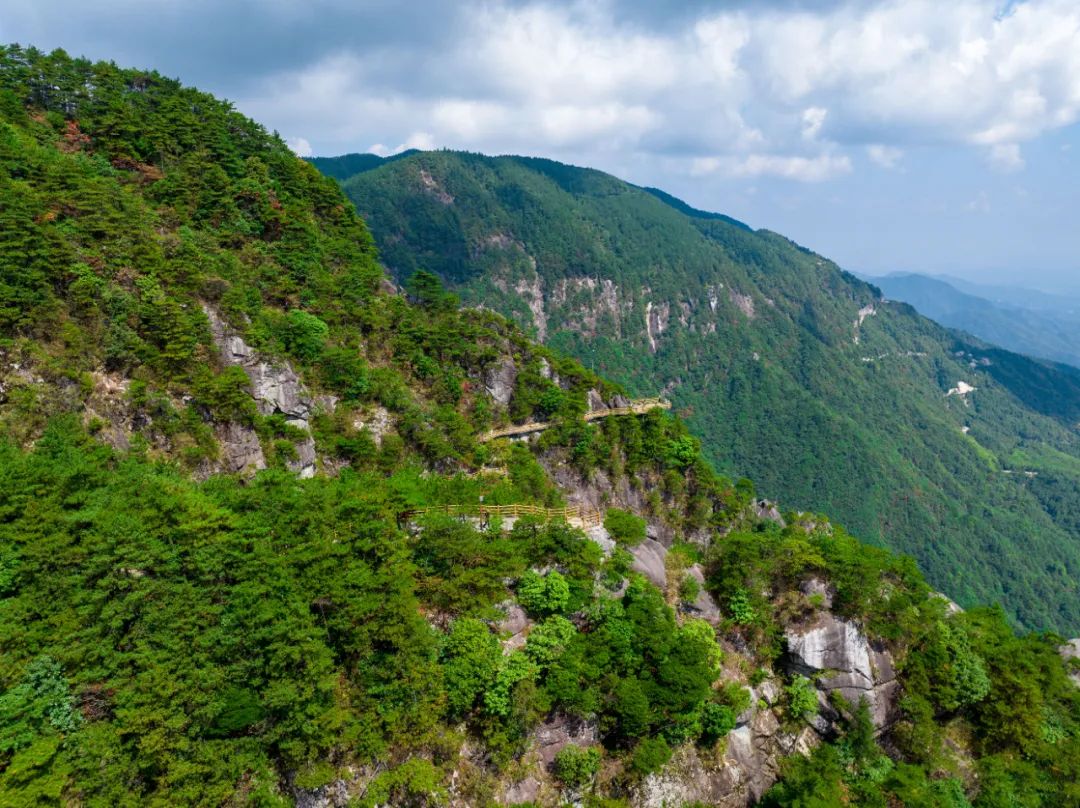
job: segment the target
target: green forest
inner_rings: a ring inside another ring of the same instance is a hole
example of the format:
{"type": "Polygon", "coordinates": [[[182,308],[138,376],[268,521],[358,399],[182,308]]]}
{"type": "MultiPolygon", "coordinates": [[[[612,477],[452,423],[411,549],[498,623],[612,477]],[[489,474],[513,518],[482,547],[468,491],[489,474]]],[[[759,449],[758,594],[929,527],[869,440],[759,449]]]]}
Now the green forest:
{"type": "MultiPolygon", "coordinates": [[[[726,216],[699,211],[656,189],[642,189],[598,171],[542,159],[437,151],[370,162],[341,184],[371,228],[388,270],[401,280],[420,268],[436,273],[468,303],[500,311],[545,342],[641,395],[664,389],[714,465],[729,476],[752,478],[762,494],[791,507],[828,514],[863,540],[913,556],[934,586],[963,605],[999,601],[1018,627],[1080,631],[1080,535],[1074,515],[1080,499],[1080,390],[1074,370],[1010,353],[940,327],[823,258],[775,233],[754,230],[726,216]],[[968,396],[947,395],[961,380],[976,389],[968,396]]],[[[359,165],[347,157],[316,161],[318,168],[336,177],[359,165]]]]}
{"type": "MultiPolygon", "coordinates": [[[[682,417],[663,412],[583,421],[584,412],[625,392],[496,313],[467,307],[433,274],[417,270],[397,289],[384,279],[373,238],[340,188],[226,103],[153,73],[10,45],[0,50],[0,806],[289,805],[344,785],[343,806],[634,805],[645,787],[691,756],[720,765],[751,717],[769,716],[777,736],[813,740],[778,763],[781,778],[761,795],[764,805],[1058,806],[1080,803],[1080,693],[1054,633],[1018,631],[1000,606],[953,614],[925,581],[914,559],[862,543],[822,514],[762,514],[753,482],[723,476],[682,417]],[[889,726],[874,726],[866,702],[850,703],[787,664],[786,631],[827,618],[846,621],[895,658],[899,688],[889,726]],[[423,506],[479,503],[561,506],[604,479],[625,499],[603,503],[606,543],[561,520],[521,518],[513,524],[410,513],[423,506]],[[228,362],[214,318],[267,366],[292,369],[313,409],[301,425],[285,411],[263,411],[250,368],[228,362]],[[635,569],[635,553],[665,534],[668,587],[659,587],[635,569]],[[543,763],[534,754],[541,731],[559,720],[587,728],[543,763]],[[266,468],[230,472],[220,465],[237,435],[251,436],[266,468]],[[555,425],[530,441],[480,440],[489,428],[532,419],[555,425]],[[309,439],[317,451],[317,472],[306,480],[289,469],[309,439]],[[511,800],[507,786],[531,779],[541,784],[533,800],[511,800]],[[493,372],[514,376],[502,401],[491,390],[493,372]],[[705,594],[718,608],[709,621],[693,606],[705,594]],[[803,590],[810,580],[828,582],[830,599],[803,590]],[[509,611],[518,610],[524,629],[507,629],[509,611]]],[[[1068,468],[1071,454],[1046,456],[1068,468]]]]}

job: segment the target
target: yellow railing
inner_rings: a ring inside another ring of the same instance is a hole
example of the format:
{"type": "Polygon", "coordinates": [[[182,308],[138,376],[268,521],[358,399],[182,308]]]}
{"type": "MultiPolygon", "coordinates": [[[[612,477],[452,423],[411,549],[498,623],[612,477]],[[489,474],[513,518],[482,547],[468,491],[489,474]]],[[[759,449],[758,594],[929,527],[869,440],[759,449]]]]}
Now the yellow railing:
{"type": "MultiPolygon", "coordinates": [[[[663,398],[656,397],[633,400],[629,406],[593,410],[584,414],[583,420],[587,422],[607,417],[644,414],[655,409],[671,409],[671,403],[663,398]]],[[[489,441],[497,438],[528,434],[545,430],[553,426],[553,422],[527,422],[527,423],[491,430],[478,437],[480,441],[489,441]]]]}
{"type": "Polygon", "coordinates": [[[562,519],[572,524],[576,523],[583,527],[600,526],[604,520],[601,511],[577,506],[554,508],[523,504],[499,505],[471,504],[424,506],[411,509],[403,513],[403,518],[408,519],[431,513],[439,513],[448,515],[477,516],[485,517],[494,516],[520,517],[525,516],[540,516],[546,519],[562,519]]]}

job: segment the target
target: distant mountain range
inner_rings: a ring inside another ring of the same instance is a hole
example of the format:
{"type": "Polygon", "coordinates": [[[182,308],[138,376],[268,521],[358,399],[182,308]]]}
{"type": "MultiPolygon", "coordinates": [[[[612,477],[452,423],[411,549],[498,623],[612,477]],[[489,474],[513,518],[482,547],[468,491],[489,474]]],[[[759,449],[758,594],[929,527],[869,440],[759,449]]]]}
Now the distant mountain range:
{"type": "Polygon", "coordinates": [[[881,277],[861,276],[881,289],[888,298],[909,303],[922,314],[946,326],[960,330],[1014,351],[1080,367],[1080,299],[1017,287],[985,285],[950,277],[936,277],[913,273],[897,273],[881,277]]]}

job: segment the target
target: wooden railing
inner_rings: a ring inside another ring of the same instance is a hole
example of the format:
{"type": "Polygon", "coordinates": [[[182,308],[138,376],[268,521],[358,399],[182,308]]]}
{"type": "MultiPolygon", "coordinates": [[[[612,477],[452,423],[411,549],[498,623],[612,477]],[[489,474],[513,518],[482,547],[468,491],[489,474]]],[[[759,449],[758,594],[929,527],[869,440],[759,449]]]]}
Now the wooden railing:
{"type": "Polygon", "coordinates": [[[483,517],[496,516],[505,517],[540,516],[548,520],[562,519],[570,524],[582,527],[600,526],[603,522],[603,515],[600,510],[584,508],[580,506],[553,508],[523,504],[497,505],[475,504],[455,504],[426,506],[410,509],[401,516],[406,520],[427,514],[436,513],[455,516],[479,516],[483,517]]]}
{"type": "MultiPolygon", "coordinates": [[[[671,403],[663,398],[656,397],[632,400],[629,406],[593,410],[583,414],[583,420],[587,422],[608,417],[644,414],[655,409],[671,409],[671,403]]],[[[488,441],[498,438],[528,434],[545,430],[553,426],[555,422],[527,422],[527,423],[491,430],[478,437],[478,441],[488,441]]]]}

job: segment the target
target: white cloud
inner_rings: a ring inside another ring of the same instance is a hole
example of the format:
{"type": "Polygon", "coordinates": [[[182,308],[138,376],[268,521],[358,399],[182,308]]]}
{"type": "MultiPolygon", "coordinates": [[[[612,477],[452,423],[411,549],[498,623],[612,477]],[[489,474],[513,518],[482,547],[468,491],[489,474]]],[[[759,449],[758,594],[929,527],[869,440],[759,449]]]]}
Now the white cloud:
{"type": "Polygon", "coordinates": [[[826,109],[822,107],[810,107],[803,111],[802,120],[802,135],[805,140],[815,140],[820,132],[828,113],[826,109]]]}
{"type": "Polygon", "coordinates": [[[691,171],[697,175],[720,173],[730,177],[745,178],[763,176],[771,176],[806,182],[818,182],[848,173],[852,170],[850,159],[846,156],[820,155],[813,157],[771,154],[752,154],[742,157],[708,157],[695,159],[691,171]]]}
{"type": "Polygon", "coordinates": [[[580,161],[675,160],[686,172],[718,172],[731,176],[775,176],[816,181],[852,171],[851,153],[864,150],[871,162],[892,169],[911,145],[960,144],[985,149],[995,169],[1022,169],[1021,145],[1080,119],[1080,7],[1074,0],[1028,0],[1004,13],[993,0],[914,0],[835,5],[822,10],[793,12],[762,4],[698,15],[681,26],[642,28],[625,21],[615,0],[592,4],[518,3],[478,0],[460,7],[460,26],[437,47],[417,52],[375,48],[338,51],[302,69],[271,77],[240,107],[285,131],[319,132],[321,142],[356,145],[377,140],[383,152],[427,144],[500,152],[569,155],[580,161]]]}
{"type": "Polygon", "coordinates": [[[380,143],[376,143],[369,146],[367,151],[382,157],[386,157],[412,149],[429,150],[436,148],[436,141],[430,133],[424,132],[414,132],[406,140],[394,147],[388,147],[380,143]]]}
{"type": "Polygon", "coordinates": [[[904,153],[902,149],[882,144],[872,144],[867,147],[867,154],[872,161],[883,168],[891,169],[895,167],[903,157],[904,153]]]}
{"type": "Polygon", "coordinates": [[[299,157],[308,157],[313,156],[314,152],[309,141],[303,137],[289,138],[286,142],[289,148],[299,157]]]}
{"type": "Polygon", "coordinates": [[[1023,168],[1025,164],[1018,145],[1016,144],[996,144],[990,148],[989,157],[991,164],[1000,171],[1009,172],[1017,171],[1023,168]]]}
{"type": "Polygon", "coordinates": [[[966,211],[974,213],[989,213],[991,210],[991,204],[988,194],[983,190],[973,199],[966,204],[966,211]]]}

